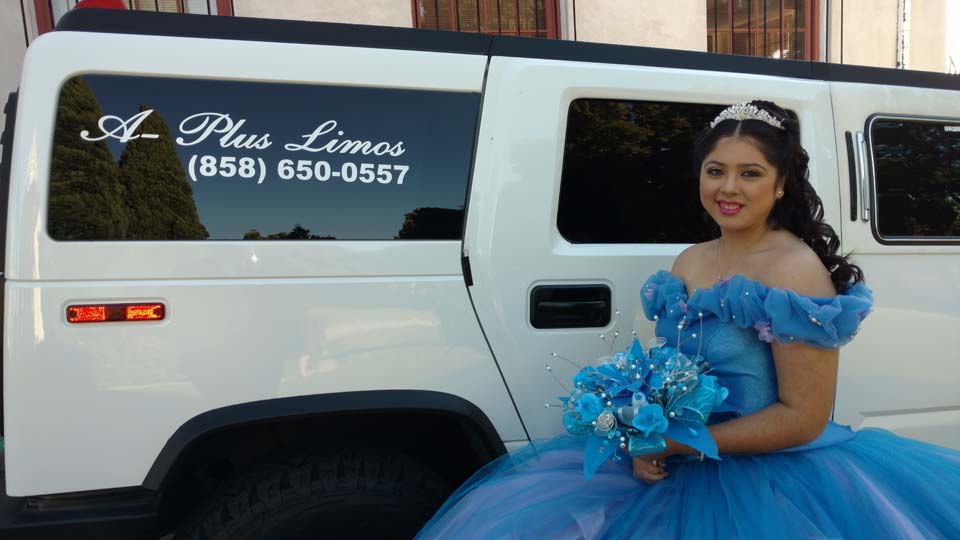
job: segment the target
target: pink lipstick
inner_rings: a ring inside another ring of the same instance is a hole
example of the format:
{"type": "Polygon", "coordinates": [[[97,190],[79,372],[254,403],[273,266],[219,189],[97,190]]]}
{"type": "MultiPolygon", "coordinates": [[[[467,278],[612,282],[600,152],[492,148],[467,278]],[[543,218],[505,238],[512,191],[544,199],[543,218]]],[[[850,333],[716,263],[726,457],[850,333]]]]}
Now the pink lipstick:
{"type": "Polygon", "coordinates": [[[718,200],[717,205],[720,212],[725,215],[735,215],[739,213],[744,205],[727,201],[718,200]]]}

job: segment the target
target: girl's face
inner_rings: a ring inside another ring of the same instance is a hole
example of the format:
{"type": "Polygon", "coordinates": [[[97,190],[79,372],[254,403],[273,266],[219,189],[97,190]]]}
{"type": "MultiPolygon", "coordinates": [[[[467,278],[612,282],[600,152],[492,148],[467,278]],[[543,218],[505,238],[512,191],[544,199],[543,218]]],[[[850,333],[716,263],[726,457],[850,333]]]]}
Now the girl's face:
{"type": "Polygon", "coordinates": [[[724,137],[719,140],[714,148],[705,158],[700,171],[700,193],[701,203],[709,214],[718,224],[724,233],[745,231],[765,226],[774,204],[782,195],[777,193],[781,188],[778,170],[768,162],[761,151],[750,139],[738,137],[724,137]]]}

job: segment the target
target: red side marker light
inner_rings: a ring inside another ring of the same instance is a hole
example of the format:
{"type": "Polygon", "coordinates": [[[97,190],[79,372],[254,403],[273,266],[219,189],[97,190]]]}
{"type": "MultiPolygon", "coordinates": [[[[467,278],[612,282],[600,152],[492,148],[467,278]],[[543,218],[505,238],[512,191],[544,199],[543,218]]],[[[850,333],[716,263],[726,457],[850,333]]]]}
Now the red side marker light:
{"type": "Polygon", "coordinates": [[[135,305],[126,305],[126,321],[149,320],[162,320],[165,314],[164,305],[162,304],[139,304],[135,305]]]}
{"type": "Polygon", "coordinates": [[[67,322],[72,323],[79,323],[145,321],[157,321],[165,319],[165,305],[161,303],[141,303],[137,304],[127,304],[71,305],[67,307],[67,322]]]}
{"type": "Polygon", "coordinates": [[[84,305],[72,306],[68,307],[67,314],[68,322],[73,323],[96,322],[102,322],[107,320],[106,315],[106,306],[84,305]]]}

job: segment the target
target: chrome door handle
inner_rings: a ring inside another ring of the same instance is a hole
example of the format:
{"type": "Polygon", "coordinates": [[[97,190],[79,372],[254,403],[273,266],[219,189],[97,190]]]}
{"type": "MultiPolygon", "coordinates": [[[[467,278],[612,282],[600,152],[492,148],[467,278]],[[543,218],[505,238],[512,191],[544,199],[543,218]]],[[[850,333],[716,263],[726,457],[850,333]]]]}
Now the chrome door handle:
{"type": "Polygon", "coordinates": [[[861,216],[861,220],[865,222],[869,221],[870,216],[871,204],[869,184],[870,177],[867,170],[866,163],[866,153],[867,149],[864,135],[862,131],[857,131],[856,135],[857,141],[857,160],[859,168],[859,179],[862,211],[861,216]]]}

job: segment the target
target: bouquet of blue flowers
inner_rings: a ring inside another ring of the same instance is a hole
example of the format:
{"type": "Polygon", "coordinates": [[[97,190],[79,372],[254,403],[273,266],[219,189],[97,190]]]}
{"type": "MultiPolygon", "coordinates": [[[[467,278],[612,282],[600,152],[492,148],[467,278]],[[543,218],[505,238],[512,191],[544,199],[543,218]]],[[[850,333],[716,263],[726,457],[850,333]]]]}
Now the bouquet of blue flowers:
{"type": "Polygon", "coordinates": [[[607,458],[622,459],[617,452],[625,452],[632,457],[660,452],[666,448],[665,437],[693,448],[713,459],[719,459],[716,445],[706,428],[706,422],[712,410],[726,399],[729,390],[718,385],[716,377],[708,374],[709,365],[699,354],[691,358],[672,347],[666,346],[663,338],[655,338],[646,352],[635,338],[625,351],[600,359],[596,366],[583,367],[573,378],[573,388],[568,397],[560,398],[563,403],[563,423],[568,432],[575,435],[589,435],[585,449],[584,474],[589,479],[607,458]]]}

